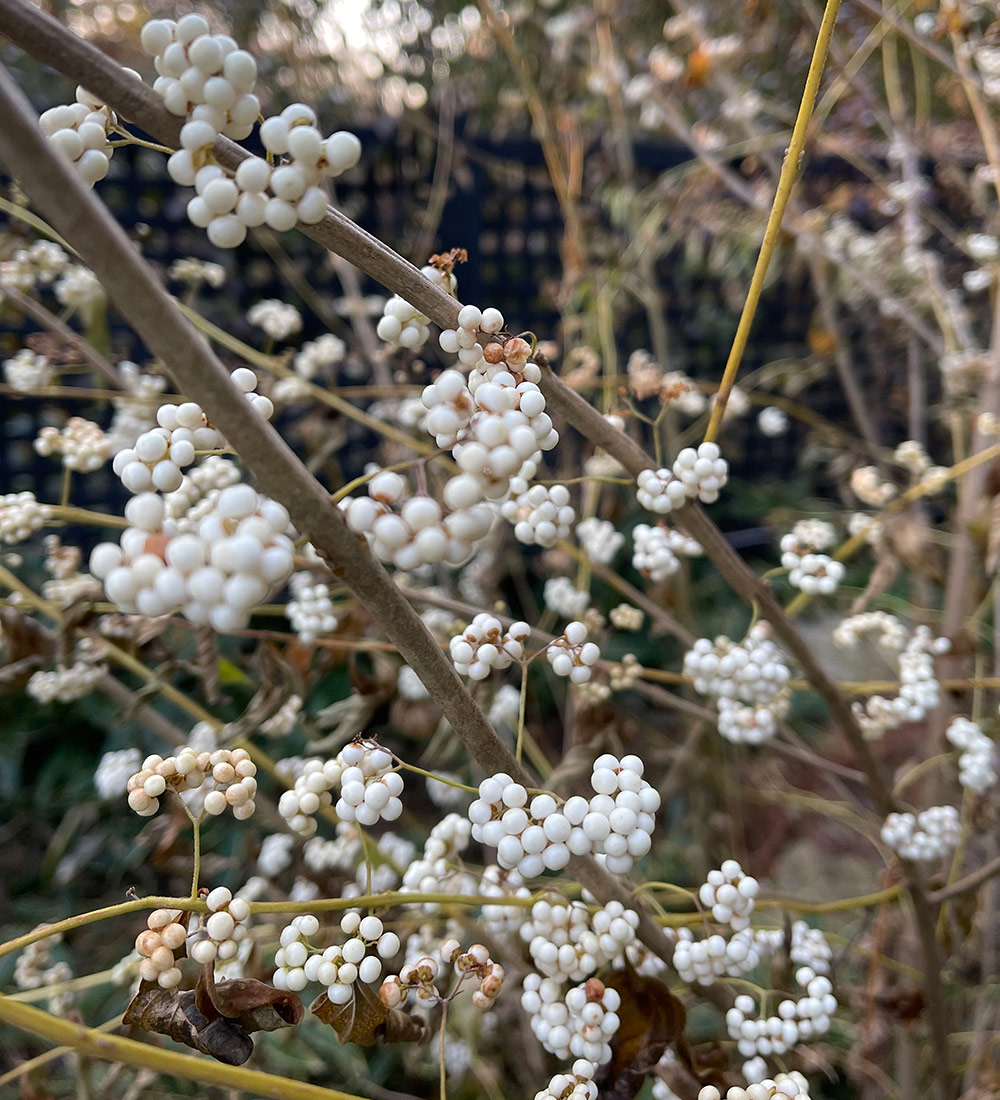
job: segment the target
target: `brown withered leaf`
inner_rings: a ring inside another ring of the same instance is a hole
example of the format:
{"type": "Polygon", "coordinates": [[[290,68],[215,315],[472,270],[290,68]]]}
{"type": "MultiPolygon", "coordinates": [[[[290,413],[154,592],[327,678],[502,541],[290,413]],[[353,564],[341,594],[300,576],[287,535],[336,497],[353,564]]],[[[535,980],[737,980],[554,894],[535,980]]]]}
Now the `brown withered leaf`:
{"type": "Polygon", "coordinates": [[[380,1037],[389,1042],[421,1041],[426,1037],[427,1027],[423,1020],[410,1016],[400,1009],[390,1009],[382,1003],[370,986],[357,981],[353,999],[343,1005],[335,1005],[324,992],[310,1006],[311,1012],[334,1029],[341,1044],[354,1043],[363,1046],[373,1046],[380,1037]]]}
{"type": "Polygon", "coordinates": [[[2,668],[0,675],[0,692],[23,690],[24,685],[34,672],[48,662],[54,650],[54,639],[42,626],[12,607],[1,607],[0,612],[0,664],[2,668]]]}
{"type": "Polygon", "coordinates": [[[179,991],[162,989],[154,983],[144,982],[123,1015],[123,1023],[140,1027],[148,1031],[163,1035],[230,1065],[243,1065],[253,1052],[253,1041],[237,1022],[218,1015],[215,1019],[208,1019],[196,1006],[196,990],[179,991]]]}
{"type": "Polygon", "coordinates": [[[680,1000],[672,994],[665,984],[655,978],[640,976],[631,967],[609,974],[604,984],[615,989],[622,996],[619,1011],[620,1025],[612,1042],[612,1058],[596,1080],[599,1090],[599,1100],[631,1100],[641,1089],[644,1079],[655,1067],[669,1045],[673,1045],[680,1061],[694,1078],[699,1079],[695,1063],[685,1036],[686,1012],[680,1000]]]}
{"type": "Polygon", "coordinates": [[[271,1031],[298,1025],[303,1018],[304,1008],[299,998],[292,993],[278,989],[254,978],[237,978],[215,983],[214,974],[209,966],[205,968],[198,984],[198,989],[204,989],[218,1013],[227,1018],[235,1020],[246,1032],[271,1031]]]}
{"type": "Polygon", "coordinates": [[[293,994],[279,990],[255,979],[231,979],[215,984],[213,964],[206,964],[202,968],[195,990],[165,990],[151,982],[142,982],[139,991],[126,1010],[122,1021],[168,1037],[230,1065],[242,1065],[254,1050],[250,1032],[294,1026],[300,1022],[304,1011],[300,1000],[293,994]]]}

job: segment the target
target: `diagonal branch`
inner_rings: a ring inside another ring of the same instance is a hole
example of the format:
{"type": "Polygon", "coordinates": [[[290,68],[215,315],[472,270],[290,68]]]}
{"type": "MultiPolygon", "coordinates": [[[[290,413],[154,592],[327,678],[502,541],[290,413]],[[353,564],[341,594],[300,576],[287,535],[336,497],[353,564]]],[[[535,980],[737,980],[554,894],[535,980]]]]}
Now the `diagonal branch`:
{"type": "MultiPolygon", "coordinates": [[[[381,566],[347,529],[317,482],[308,476],[284,442],[241,401],[236,401],[223,367],[187,323],[176,324],[174,303],[149,273],[106,210],[80,183],[68,165],[53,156],[34,126],[29,107],[8,78],[3,81],[0,126],[5,148],[19,151],[13,165],[32,197],[96,272],[125,316],[230,439],[266,492],[283,501],[296,523],[397,645],[479,763],[488,770],[525,775],[495,734],[450,665],[381,566]]],[[[107,100],[117,111],[165,144],[176,145],[181,121],[168,113],[153,91],[126,74],[114,61],[23,0],[0,0],[0,30],[34,57],[53,66],[107,100]]],[[[882,814],[894,809],[891,791],[843,694],[826,673],[767,586],[743,562],[700,507],[688,504],[676,514],[738,596],[757,605],[828,707],[867,777],[872,797],[882,814]]],[[[320,244],[346,258],[443,327],[455,327],[460,304],[423,277],[418,269],[331,207],[322,223],[300,229],[320,244]]],[[[557,377],[543,360],[541,387],[550,406],[587,438],[619,460],[633,475],[656,464],[649,455],[557,377]]],[[[906,861],[905,868],[924,960],[926,997],[935,1050],[936,1090],[942,1100],[949,1094],[947,1031],[932,911],[917,868],[906,861]]],[[[599,897],[627,897],[624,887],[590,860],[572,864],[581,882],[599,897]]],[[[641,938],[665,959],[671,948],[656,923],[642,910],[641,938]]],[[[218,161],[231,169],[251,154],[221,136],[214,147],[218,161]]]]}
{"type": "MultiPolygon", "coordinates": [[[[226,369],[158,281],[104,204],[83,184],[71,166],[40,133],[34,113],[6,70],[0,67],[0,157],[53,227],[73,246],[102,283],[116,307],[165,366],[182,392],[200,404],[230,442],[263,491],[286,506],[296,528],[308,537],[333,573],[351,590],[418,675],[475,760],[489,774],[504,771],[528,787],[536,784],[498,737],[448,660],[367,544],[350,530],[319,481],[311,476],[272,425],[256,414],[233,386],[226,369]]],[[[624,884],[588,857],[576,857],[570,866],[579,881],[601,900],[616,899],[640,912],[640,935],[655,954],[667,961],[673,953],[669,941],[645,908],[632,898],[624,884]]],[[[417,272],[418,281],[431,285],[417,272]]]]}

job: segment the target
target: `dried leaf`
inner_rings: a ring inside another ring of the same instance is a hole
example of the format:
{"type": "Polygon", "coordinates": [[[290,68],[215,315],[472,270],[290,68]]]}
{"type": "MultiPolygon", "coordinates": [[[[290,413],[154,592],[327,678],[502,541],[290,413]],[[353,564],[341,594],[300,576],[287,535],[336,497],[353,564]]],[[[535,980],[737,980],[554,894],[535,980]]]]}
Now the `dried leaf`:
{"type": "Polygon", "coordinates": [[[279,990],[255,979],[231,979],[215,984],[213,964],[207,964],[202,968],[195,990],[163,990],[153,982],[142,982],[122,1021],[171,1038],[230,1065],[242,1065],[254,1050],[250,1032],[261,1030],[270,1031],[299,1024],[303,1015],[302,1003],[293,994],[279,990]]]}
{"type": "Polygon", "coordinates": [[[246,1032],[277,1030],[281,1028],[295,1026],[301,1022],[304,1012],[301,1001],[293,994],[252,978],[236,978],[206,985],[215,1008],[222,1016],[236,1020],[246,1032]]]}
{"type": "Polygon", "coordinates": [[[162,989],[154,983],[144,982],[124,1013],[123,1023],[140,1027],[148,1031],[164,1035],[228,1065],[243,1065],[253,1052],[253,1041],[236,1021],[220,1016],[210,1020],[197,1008],[195,990],[178,991],[162,989]]]}
{"type": "Polygon", "coordinates": [[[698,1078],[694,1060],[684,1035],[686,1012],[680,1000],[672,994],[665,984],[654,978],[640,976],[628,967],[610,974],[605,980],[606,985],[617,990],[621,997],[621,1005],[618,1011],[620,1025],[612,1042],[612,1058],[597,1080],[600,1100],[630,1100],[639,1092],[646,1077],[655,1067],[669,1045],[673,1045],[680,1060],[693,1077],[698,1078]]]}
{"type": "Polygon", "coordinates": [[[390,1010],[385,1023],[384,1035],[385,1041],[390,1043],[403,1042],[424,1042],[429,1034],[429,1027],[427,1021],[421,1017],[412,1016],[401,1009],[395,1008],[390,1010]]]}
{"type": "Polygon", "coordinates": [[[324,992],[310,1006],[311,1012],[334,1029],[341,1044],[354,1043],[363,1046],[372,1046],[380,1037],[389,1042],[421,1041],[426,1037],[427,1027],[423,1020],[411,1016],[399,1009],[388,1009],[369,985],[357,981],[353,999],[342,1006],[333,1004],[324,992]]]}

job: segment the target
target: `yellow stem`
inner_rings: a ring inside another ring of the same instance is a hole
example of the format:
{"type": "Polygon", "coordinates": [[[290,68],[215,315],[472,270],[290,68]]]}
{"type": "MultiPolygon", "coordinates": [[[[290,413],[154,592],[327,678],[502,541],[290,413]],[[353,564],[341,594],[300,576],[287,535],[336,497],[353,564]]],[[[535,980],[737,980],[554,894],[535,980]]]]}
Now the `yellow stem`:
{"type": "Polygon", "coordinates": [[[14,1027],[103,1060],[122,1063],[207,1084],[280,1100],[361,1100],[354,1095],[262,1072],[177,1053],[130,1039],[111,1035],[57,1018],[36,1008],[0,996],[0,1019],[14,1027]]]}
{"type": "Polygon", "coordinates": [[[178,909],[199,912],[208,912],[205,903],[191,898],[180,898],[160,896],[150,896],[108,906],[71,917],[25,934],[0,945],[0,957],[22,949],[40,940],[109,918],[142,910],[163,908],[178,909]]]}
{"type": "MultiPolygon", "coordinates": [[[[349,898],[312,899],[307,901],[250,902],[251,913],[314,913],[356,908],[386,908],[406,904],[463,905],[467,906],[496,905],[530,908],[538,897],[467,895],[448,893],[416,893],[392,891],[349,898]]],[[[49,937],[110,918],[138,911],[166,908],[203,913],[208,910],[205,902],[190,897],[148,896],[86,912],[40,928],[0,944],[0,958],[49,937]]]]}
{"type": "MultiPolygon", "coordinates": [[[[975,468],[1000,456],[1000,444],[995,444],[955,463],[941,479],[941,483],[957,480],[975,468]]],[[[890,514],[900,511],[908,505],[932,492],[937,492],[939,482],[935,482],[931,485],[917,484],[894,500],[884,509],[885,513],[890,514]]],[[[866,543],[867,537],[863,531],[848,538],[836,551],[833,556],[837,561],[846,561],[866,543]]],[[[811,602],[812,597],[801,591],[785,608],[785,614],[792,618],[811,602]]]]}
{"type": "Polygon", "coordinates": [[[778,241],[781,224],[799,169],[808,129],[841,0],[827,0],[800,106],[780,175],[774,200],[765,230],[762,244],[741,317],[705,435],[705,441],[715,441],[742,357],[762,291],[770,262],[778,241]]]}
{"type": "MultiPolygon", "coordinates": [[[[4,1074],[0,1075],[0,1086],[6,1085],[52,1061],[70,1052],[72,1048],[68,1046],[58,1046],[23,1062],[4,1074]]],[[[97,1032],[105,1032],[113,1030],[121,1025],[121,1018],[119,1014],[99,1025],[93,1030],[97,1032]]]]}

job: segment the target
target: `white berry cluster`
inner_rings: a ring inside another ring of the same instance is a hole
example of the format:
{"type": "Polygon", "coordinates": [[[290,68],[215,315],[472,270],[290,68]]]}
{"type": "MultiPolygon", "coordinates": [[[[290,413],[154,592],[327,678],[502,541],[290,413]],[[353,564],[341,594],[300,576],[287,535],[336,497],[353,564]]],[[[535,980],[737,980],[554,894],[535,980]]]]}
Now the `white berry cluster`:
{"type": "MultiPolygon", "coordinates": [[[[468,557],[475,542],[487,534],[494,512],[482,504],[485,500],[498,500],[508,494],[513,477],[524,478],[523,491],[527,491],[542,451],[551,449],[559,441],[537,384],[541,370],[528,360],[532,347],[519,337],[502,344],[489,341],[485,350],[476,337],[485,317],[487,327],[504,325],[500,312],[465,306],[461,314],[461,328],[443,333],[445,351],[453,345],[463,365],[470,368],[467,379],[458,371],[446,371],[422,393],[421,404],[428,410],[426,426],[441,447],[449,447],[461,473],[449,480],[443,488],[443,507],[427,496],[404,501],[405,481],[387,472],[377,475],[378,485],[369,485],[369,501],[346,498],[340,505],[347,510],[349,526],[368,537],[377,555],[403,569],[444,562],[457,565],[468,557]],[[411,514],[418,527],[409,524],[411,514]]],[[[413,340],[419,342],[423,335],[414,328],[413,340]]],[[[399,323],[406,332],[407,328],[397,317],[387,329],[399,323]]]]}
{"type": "Polygon", "coordinates": [[[39,702],[47,704],[56,701],[67,703],[83,698],[90,694],[107,674],[107,666],[97,663],[101,655],[99,651],[81,651],[78,645],[75,661],[68,665],[60,664],[51,670],[39,670],[33,673],[26,685],[26,692],[39,702]]]}
{"type": "Polygon", "coordinates": [[[839,647],[854,650],[865,636],[873,635],[880,648],[894,654],[898,653],[905,648],[908,637],[907,629],[898,618],[886,612],[878,611],[870,611],[845,618],[838,624],[833,633],[833,641],[839,647]]]}
{"type": "Polygon", "coordinates": [[[551,577],[546,579],[543,588],[543,602],[546,608],[561,617],[570,620],[583,619],[590,604],[590,593],[585,590],[577,589],[569,577],[551,577]]]}
{"type": "MultiPolygon", "coordinates": [[[[303,941],[319,932],[319,921],[313,914],[301,914],[293,918],[289,925],[282,929],[279,938],[279,947],[275,954],[275,971],[272,977],[272,983],[276,988],[299,992],[305,988],[309,981],[304,967],[310,958],[310,951],[307,943],[303,941]]],[[[328,972],[324,975],[336,982],[336,970],[332,974],[328,972]]],[[[320,959],[320,968],[326,960],[322,955],[311,956],[320,959]]],[[[331,957],[336,948],[331,948],[331,957]]]]}
{"type": "MultiPolygon", "coordinates": [[[[65,981],[72,976],[72,972],[66,961],[53,961],[53,949],[64,940],[61,933],[54,933],[30,944],[18,954],[13,973],[15,986],[22,990],[35,989],[65,981]]],[[[51,927],[46,921],[35,927],[32,931],[39,931],[51,927]]],[[[49,1011],[56,1015],[65,1015],[51,1006],[49,1011]]]]}
{"type": "Polygon", "coordinates": [[[636,755],[626,755],[619,759],[611,754],[602,754],[594,763],[591,780],[595,795],[590,799],[588,811],[580,826],[592,843],[594,853],[605,856],[604,863],[608,870],[620,874],[629,873],[635,861],[649,852],[656,813],[660,806],[660,793],[642,778],[644,764],[636,755]]]}
{"type": "Polygon", "coordinates": [[[315,581],[312,574],[307,571],[292,574],[289,583],[293,598],[287,603],[286,612],[293,629],[304,644],[312,644],[319,637],[334,632],[339,624],[326,584],[315,581]]]}
{"type": "Polygon", "coordinates": [[[654,526],[638,523],[633,529],[633,568],[654,582],[663,581],[679,570],[678,554],[690,557],[701,555],[702,551],[700,544],[680,532],[658,524],[654,526]]]}
{"type": "Polygon", "coordinates": [[[177,184],[195,187],[197,194],[187,205],[190,222],[207,230],[211,242],[221,248],[237,247],[244,240],[248,228],[266,224],[276,231],[290,230],[296,223],[315,224],[324,218],[328,205],[321,181],[339,175],[358,162],[361,146],[356,136],[343,131],[324,138],[315,125],[317,117],[308,106],[296,102],[262,123],[259,136],[270,157],[288,156],[275,165],[254,156],[244,160],[232,178],[214,160],[213,149],[216,137],[221,134],[238,141],[250,136],[261,108],[254,91],[257,75],[256,61],[227,35],[210,35],[208,23],[199,15],[189,13],[178,21],[152,20],[143,27],[141,45],[152,56],[159,75],[153,86],[170,112],[187,119],[180,136],[181,148],[168,159],[168,171],[177,184]]]}
{"type": "Polygon", "coordinates": [[[455,444],[469,424],[478,407],[467,385],[465,376],[458,370],[448,369],[439,374],[433,382],[424,388],[420,399],[422,407],[427,410],[424,425],[425,430],[434,436],[438,447],[449,448],[455,444]]]}
{"type": "Polygon", "coordinates": [[[997,752],[995,742],[982,731],[978,724],[964,717],[957,717],[951,722],[946,731],[947,740],[954,746],[961,750],[959,758],[959,780],[963,788],[980,794],[994,786],[997,781],[997,752]]]}
{"type": "MultiPolygon", "coordinates": [[[[478,891],[481,895],[495,897],[499,899],[514,897],[525,898],[530,897],[530,892],[524,884],[522,876],[515,870],[505,870],[494,863],[485,867],[479,883],[478,891]]],[[[483,904],[481,908],[481,919],[484,929],[494,935],[509,933],[517,934],[521,925],[522,915],[521,910],[506,904],[483,904]]]]}
{"type": "Polygon", "coordinates": [[[511,497],[500,506],[501,515],[513,525],[515,538],[523,544],[550,547],[560,540],[568,538],[575,519],[575,511],[570,503],[569,490],[563,485],[544,486],[536,484],[529,487],[527,481],[521,478],[513,478],[511,482],[511,497]]]}
{"type": "Polygon", "coordinates": [[[182,973],[176,962],[175,952],[182,948],[187,938],[188,932],[186,926],[178,921],[182,913],[178,910],[156,909],[147,916],[147,928],[138,934],[135,943],[135,948],[141,959],[139,970],[140,977],[145,981],[156,982],[162,989],[174,989],[181,981],[182,973]]]}
{"type": "Polygon", "coordinates": [[[223,490],[242,481],[242,474],[234,462],[217,455],[210,455],[183,476],[180,486],[175,490],[164,495],[165,515],[176,526],[178,533],[195,533],[202,519],[215,510],[220,495],[223,490]]]}
{"type": "MultiPolygon", "coordinates": [[[[550,450],[559,440],[545,411],[545,401],[537,386],[541,374],[537,365],[529,361],[531,347],[524,339],[515,338],[503,344],[490,343],[485,350],[477,343],[471,348],[458,347],[461,362],[470,368],[467,381],[468,393],[475,398],[475,410],[453,453],[460,466],[482,482],[484,495],[497,500],[507,492],[511,477],[517,474],[526,479],[532,477],[540,450],[550,450]],[[536,439],[533,445],[522,428],[529,428],[536,439]]],[[[465,406],[467,398],[454,394],[448,399],[456,407],[465,406]]],[[[463,307],[478,312],[476,307],[463,307]]]]}
{"type": "Polygon", "coordinates": [[[533,1100],[597,1100],[599,1089],[592,1077],[597,1068],[585,1059],[579,1059],[574,1062],[570,1073],[558,1073],[553,1076],[546,1087],[535,1094],[533,1100]]]}
{"type": "Polygon", "coordinates": [[[56,243],[45,240],[37,240],[28,247],[16,249],[11,257],[0,261],[0,282],[25,292],[32,291],[36,285],[49,286],[65,269],[69,261],[67,253],[56,243]]]}
{"type": "Polygon", "coordinates": [[[170,789],[193,798],[189,805],[212,816],[219,816],[230,807],[236,820],[246,820],[253,814],[255,807],[254,797],[257,789],[256,767],[245,749],[218,749],[213,752],[196,752],[192,747],[182,747],[175,755],[164,758],[156,753],[146,757],[140,770],[130,777],[127,783],[128,803],[131,809],[141,816],[152,816],[159,808],[159,799],[170,789]]]}
{"type": "Polygon", "coordinates": [[[481,501],[482,495],[479,485],[472,479],[459,475],[449,480],[444,489],[444,500],[449,512],[434,498],[426,495],[408,496],[406,481],[396,472],[382,471],[368,481],[368,497],[345,497],[340,503],[349,527],[358,534],[363,534],[377,557],[403,571],[410,571],[427,564],[460,564],[470,556],[474,544],[488,532],[493,520],[492,510],[481,501]]]}
{"type": "Polygon", "coordinates": [[[684,673],[691,678],[696,692],[716,698],[719,715],[719,733],[735,743],[759,744],[776,734],[778,721],[787,713],[790,694],[787,684],[791,674],[781,652],[771,639],[768,624],[759,622],[752,627],[743,643],[736,643],[722,635],[713,641],[705,638],[697,640],[684,659],[684,673]]]}
{"type": "Polygon", "coordinates": [[[717,444],[705,441],[696,448],[684,448],[677,456],[670,471],[665,468],[644,470],[637,477],[637,499],[643,507],[658,514],[665,514],[691,500],[700,500],[704,503],[713,503],[728,479],[728,467],[717,444]]]}
{"type": "Polygon", "coordinates": [[[258,494],[249,486],[241,483],[222,490],[212,511],[201,519],[196,532],[183,533],[166,517],[164,499],[153,492],[141,493],[126,504],[125,517],[130,526],[123,532],[119,544],[100,543],[91,554],[90,570],[104,585],[108,598],[124,612],[158,616],[180,609],[190,622],[208,623],[220,631],[243,629],[248,623],[252,612],[275,586],[283,583],[292,571],[294,546],[288,534],[289,515],[282,505],[258,494]]]}
{"type": "Polygon", "coordinates": [[[141,43],[144,50],[153,57],[158,77],[153,86],[172,114],[204,121],[212,125],[215,131],[235,140],[241,140],[249,136],[260,112],[260,101],[252,94],[257,74],[256,62],[250,54],[237,48],[236,44],[229,36],[209,34],[208,22],[198,15],[186,15],[176,22],[169,20],[152,20],[143,25],[141,43]]]}
{"type": "Polygon", "coordinates": [[[295,306],[280,299],[272,299],[257,300],[247,311],[247,320],[250,324],[260,327],[271,341],[285,341],[302,330],[302,315],[295,306]]]}
{"type": "Polygon", "coordinates": [[[644,612],[640,609],[626,603],[622,603],[611,609],[609,616],[612,625],[619,630],[634,632],[641,630],[644,622],[644,612]]]}
{"type": "Polygon", "coordinates": [[[325,333],[315,339],[303,344],[293,358],[293,367],[297,375],[306,380],[312,380],[324,368],[338,363],[343,360],[348,346],[333,333],[325,333]]]}
{"type": "MultiPolygon", "coordinates": [[[[116,453],[113,467],[126,489],[134,493],[150,491],[173,492],[182,487],[182,470],[193,463],[197,452],[220,449],[227,443],[219,431],[211,425],[201,406],[194,402],[185,402],[179,405],[168,403],[160,406],[156,414],[158,426],[138,436],[134,444],[116,453]]],[[[269,399],[256,393],[257,377],[250,368],[237,368],[230,374],[233,383],[255,410],[267,420],[273,415],[273,406],[269,399]]]]}
{"type": "Polygon", "coordinates": [[[479,613],[461,633],[452,637],[449,644],[450,652],[457,672],[474,680],[486,679],[492,669],[502,670],[524,657],[524,645],[530,634],[530,628],[526,622],[514,622],[505,632],[499,620],[488,613],[479,613]]]}
{"type": "Polygon", "coordinates": [[[708,1085],[701,1088],[697,1100],[810,1100],[807,1081],[799,1072],[780,1073],[773,1079],[766,1079],[750,1084],[745,1088],[738,1086],[729,1087],[724,1097],[716,1086],[708,1085]]]}
{"type": "Polygon", "coordinates": [[[372,741],[355,741],[342,748],[337,759],[342,768],[340,778],[341,795],[336,804],[336,812],[342,821],[355,822],[364,826],[374,825],[378,820],[395,821],[403,811],[400,797],[404,784],[400,773],[392,770],[393,760],[392,754],[372,741]]]}
{"type": "Polygon", "coordinates": [[[317,982],[325,986],[328,998],[333,1004],[347,1004],[355,994],[355,982],[371,984],[381,978],[383,961],[396,955],[401,947],[397,933],[385,930],[382,920],[374,916],[363,917],[354,910],[343,915],[340,923],[341,931],[349,937],[344,944],[328,947],[321,953],[310,953],[302,938],[314,935],[319,927],[315,917],[298,918],[281,933],[281,945],[275,959],[278,969],[273,977],[276,987],[299,991],[309,982],[317,982]]]}
{"type": "Polygon", "coordinates": [[[804,520],[796,524],[791,532],[782,537],[780,544],[782,566],[789,571],[789,584],[808,595],[828,595],[835,592],[844,575],[845,570],[842,563],[821,552],[835,544],[836,534],[833,525],[821,520],[804,520]]]}
{"type": "MultiPolygon", "coordinates": [[[[463,870],[457,857],[468,847],[471,833],[471,824],[467,818],[457,813],[448,813],[432,829],[426,841],[420,859],[409,861],[403,876],[401,891],[408,893],[475,893],[477,884],[471,876],[463,870]]],[[[436,913],[440,907],[437,903],[426,903],[422,904],[424,913],[436,913]]]]}
{"type": "MultiPolygon", "coordinates": [[[[43,133],[70,160],[81,179],[91,187],[106,176],[114,148],[109,141],[109,135],[118,123],[116,114],[100,99],[79,86],[76,90],[76,102],[69,105],[60,105],[44,111],[39,118],[39,125],[43,133]]],[[[130,69],[123,70],[140,80],[139,74],[130,69]]]]}
{"type": "MultiPolygon", "coordinates": [[[[893,699],[874,694],[863,703],[856,701],[852,703],[852,708],[866,737],[879,740],[887,730],[896,728],[905,722],[919,722],[939,704],[941,692],[934,670],[934,656],[948,652],[950,644],[947,638],[935,638],[928,627],[920,625],[909,635],[898,658],[899,693],[893,699]]],[[[879,615],[870,619],[860,616],[845,621],[834,633],[834,643],[854,645],[858,630],[857,619],[865,619],[864,627],[881,633],[880,642],[885,646],[887,638],[895,649],[901,636],[898,631],[886,635],[887,621],[892,617],[879,615]]]]}
{"type": "Polygon", "coordinates": [[[883,480],[878,468],[874,466],[857,467],[852,473],[850,479],[850,485],[853,492],[863,503],[873,507],[883,507],[896,496],[897,491],[895,486],[892,482],[883,480]]]}
{"type": "MultiPolygon", "coordinates": [[[[415,349],[423,345],[429,337],[429,319],[403,298],[394,294],[385,303],[382,316],[376,327],[377,336],[386,342],[410,349],[415,349]]],[[[432,283],[442,288],[447,294],[454,295],[457,289],[457,277],[452,273],[447,273],[431,265],[421,267],[421,274],[432,283]]]]}
{"type": "Polygon", "coordinates": [[[72,264],[67,266],[53,288],[57,300],[70,311],[86,311],[106,301],[106,294],[100,281],[92,271],[80,264],[72,264]]]}
{"type": "Polygon", "coordinates": [[[119,798],[130,776],[141,767],[142,759],[139,749],[133,747],[120,750],[113,750],[103,754],[94,773],[94,785],[100,798],[109,801],[119,798]]]}
{"type": "Polygon", "coordinates": [[[530,799],[525,788],[505,773],[499,773],[482,781],[479,786],[479,796],[469,807],[468,814],[474,839],[497,849],[497,863],[507,870],[515,869],[525,878],[535,877],[545,870],[560,870],[568,864],[573,850],[568,845],[574,826],[551,795],[539,794],[530,799]]]}
{"type": "MultiPolygon", "coordinates": [[[[438,338],[442,350],[449,354],[457,354],[460,362],[470,367],[476,367],[483,358],[484,348],[479,341],[480,330],[490,336],[500,333],[505,323],[503,315],[500,311],[491,307],[481,311],[477,306],[467,305],[459,311],[457,329],[444,329],[438,338]]],[[[494,365],[503,361],[505,357],[502,350],[502,345],[490,342],[486,345],[495,348],[488,361],[494,365]]]]}
{"type": "Polygon", "coordinates": [[[545,976],[561,980],[584,981],[597,970],[621,956],[626,949],[635,942],[639,918],[636,912],[613,900],[591,915],[586,906],[579,902],[550,901],[542,899],[532,907],[529,918],[521,925],[520,936],[526,942],[535,967],[545,976]]]}
{"type": "Polygon", "coordinates": [[[392,756],[372,741],[353,741],[342,749],[336,759],[285,760],[283,772],[294,784],[292,789],[284,792],[278,802],[278,812],[298,836],[312,836],[316,831],[316,815],[322,807],[334,804],[331,789],[341,787],[341,797],[337,805],[337,812],[344,822],[357,822],[362,825],[373,825],[381,817],[393,822],[403,809],[398,797],[403,788],[403,780],[398,773],[385,771],[392,763],[392,756]]]}
{"type": "MultiPolygon", "coordinates": [[[[803,920],[793,921],[791,941],[788,947],[789,958],[796,966],[808,968],[817,974],[825,974],[829,973],[832,951],[821,929],[811,927],[803,920]]],[[[803,978],[809,978],[804,972],[803,978]]]]}
{"type": "Polygon", "coordinates": [[[574,621],[567,624],[562,635],[549,644],[544,652],[556,676],[569,677],[573,683],[580,684],[588,682],[592,675],[592,667],[600,658],[600,649],[596,643],[586,641],[589,632],[583,622],[574,621]]]}
{"type": "Polygon", "coordinates": [[[32,492],[25,491],[18,493],[0,494],[0,541],[10,545],[26,541],[36,531],[42,528],[51,518],[53,509],[48,505],[39,504],[32,492]]]}
{"type": "Polygon", "coordinates": [[[832,1016],[838,1006],[830,979],[824,975],[818,975],[808,966],[800,966],[795,973],[795,982],[806,994],[797,1000],[786,998],[779,1002],[776,1015],[759,1018],[753,998],[745,994],[737,997],[732,1008],[726,1013],[726,1023],[730,1037],[737,1042],[738,1051],[745,1058],[783,1054],[801,1042],[820,1037],[829,1030],[832,1016]]]}
{"type": "Polygon", "coordinates": [[[97,424],[75,415],[69,419],[62,431],[52,426],[43,427],[34,443],[35,452],[47,457],[57,454],[62,456],[62,463],[65,469],[84,473],[92,472],[103,466],[111,454],[111,441],[97,424]]]}
{"type": "Polygon", "coordinates": [[[671,961],[681,978],[690,984],[711,985],[719,976],[737,977],[756,968],[761,960],[759,945],[750,930],[738,931],[728,938],[716,933],[701,940],[695,940],[690,929],[682,928],[677,931],[677,939],[671,961]]]}
{"type": "Polygon", "coordinates": [[[200,921],[197,929],[192,931],[188,953],[193,960],[200,964],[232,959],[237,953],[240,941],[246,936],[247,930],[246,922],[250,915],[250,905],[243,897],[234,896],[227,887],[217,887],[209,892],[205,900],[210,914],[204,921],[200,921]]]}
{"type": "Polygon", "coordinates": [[[904,858],[916,861],[932,862],[947,856],[956,848],[961,836],[961,824],[958,809],[949,805],[931,807],[915,815],[908,813],[890,813],[881,828],[881,837],[884,843],[904,858]]]}
{"type": "Polygon", "coordinates": [[[711,910],[713,918],[721,924],[729,924],[736,932],[750,927],[749,915],[753,911],[755,899],[759,892],[759,884],[756,879],[744,873],[738,861],[730,859],[722,863],[721,869],[709,871],[707,881],[699,888],[699,899],[702,905],[711,910]]]}
{"type": "Polygon", "coordinates": [[[227,272],[225,268],[219,264],[189,256],[178,259],[173,262],[168,270],[168,279],[183,283],[192,289],[199,289],[203,284],[215,289],[219,289],[225,284],[227,272]]]}
{"type": "Polygon", "coordinates": [[[587,557],[593,562],[606,565],[611,562],[625,541],[625,536],[617,530],[612,522],[592,516],[579,521],[575,529],[576,538],[587,557]]]}
{"type": "MultiPolygon", "coordinates": [[[[479,483],[481,495],[494,500],[504,496],[512,486],[512,479],[519,477],[525,481],[523,487],[517,482],[519,490],[527,491],[527,481],[533,475],[542,451],[552,450],[559,438],[545,409],[545,399],[535,382],[520,378],[513,371],[497,367],[483,372],[473,370],[469,377],[468,387],[476,406],[468,425],[452,449],[453,457],[464,473],[479,483]]],[[[566,504],[555,505],[557,519],[559,508],[566,504]]],[[[550,509],[544,509],[545,516],[549,515],[550,509]]]]}
{"type": "Polygon", "coordinates": [[[610,1041],[621,1023],[617,1011],[621,1004],[620,994],[595,977],[564,992],[561,982],[530,972],[523,981],[521,1005],[528,1016],[532,1031],[545,1049],[564,1060],[572,1056],[584,1059],[596,1067],[611,1060],[610,1041]]]}
{"type": "Polygon", "coordinates": [[[50,384],[54,376],[54,371],[47,357],[36,353],[29,348],[22,348],[11,358],[4,360],[3,365],[5,380],[10,387],[18,392],[29,393],[36,389],[50,384]]]}

